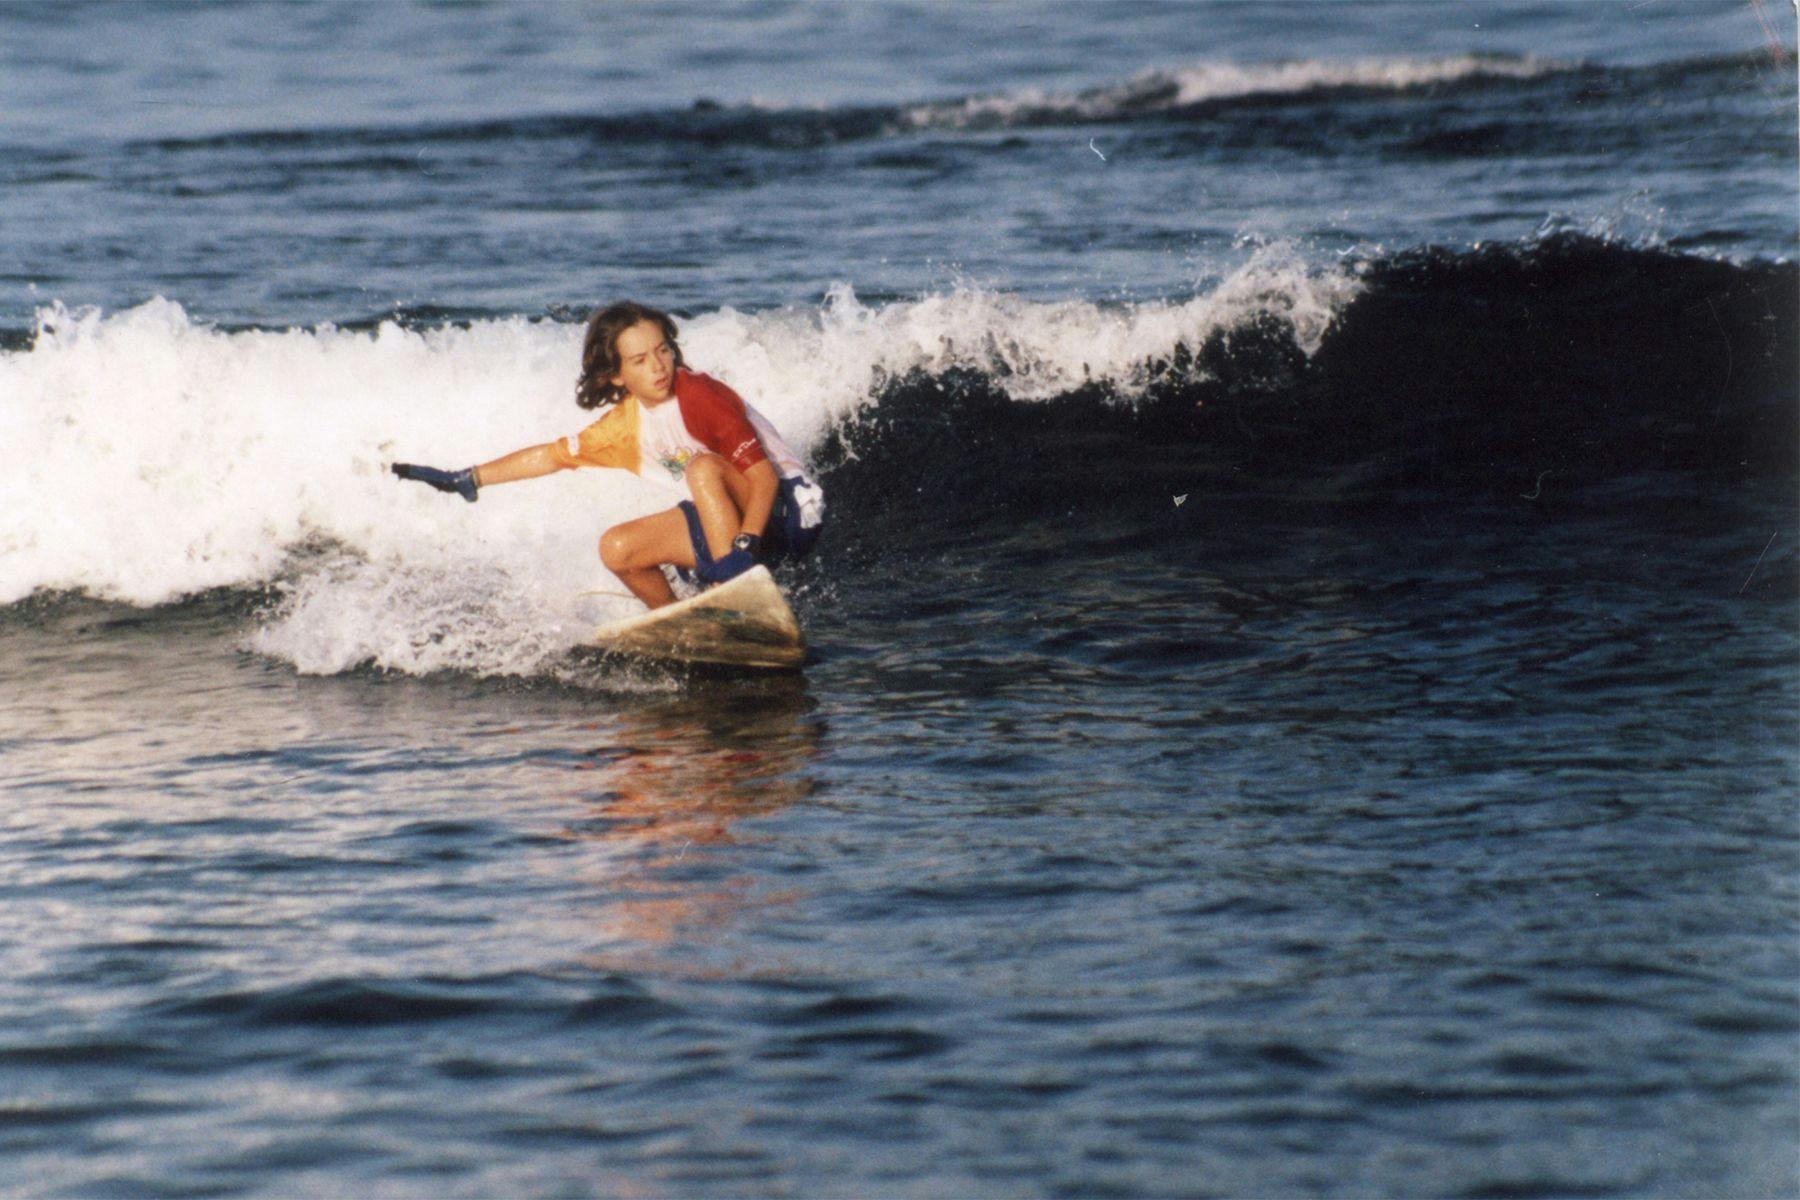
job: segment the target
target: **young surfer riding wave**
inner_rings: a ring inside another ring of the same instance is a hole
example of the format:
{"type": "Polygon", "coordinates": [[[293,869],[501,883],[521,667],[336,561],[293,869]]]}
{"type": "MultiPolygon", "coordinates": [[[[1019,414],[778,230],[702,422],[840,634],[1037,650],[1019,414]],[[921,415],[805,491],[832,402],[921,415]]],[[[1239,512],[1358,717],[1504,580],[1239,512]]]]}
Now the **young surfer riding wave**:
{"type": "Polygon", "coordinates": [[[583,466],[622,468],[689,496],[673,508],[608,528],[598,544],[601,562],[652,609],[676,599],[662,568],[664,564],[691,571],[705,584],[722,583],[761,562],[770,564],[808,554],[821,532],[824,498],[794,453],[766,419],[723,382],[685,368],[672,318],[657,309],[624,301],[597,311],[588,322],[576,399],[582,409],[603,409],[603,416],[578,433],[456,472],[399,462],[392,465],[393,474],[475,501],[481,488],[583,466]]]}

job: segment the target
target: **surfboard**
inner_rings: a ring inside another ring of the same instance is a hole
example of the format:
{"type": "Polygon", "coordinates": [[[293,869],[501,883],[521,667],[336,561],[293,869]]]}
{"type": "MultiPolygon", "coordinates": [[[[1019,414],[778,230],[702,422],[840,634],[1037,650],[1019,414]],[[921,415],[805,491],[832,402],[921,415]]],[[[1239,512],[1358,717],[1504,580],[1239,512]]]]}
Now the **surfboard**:
{"type": "Polygon", "coordinates": [[[586,644],[605,652],[686,664],[703,664],[751,668],[798,668],[804,659],[805,647],[799,624],[766,567],[760,565],[731,580],[689,598],[600,626],[586,644]]]}

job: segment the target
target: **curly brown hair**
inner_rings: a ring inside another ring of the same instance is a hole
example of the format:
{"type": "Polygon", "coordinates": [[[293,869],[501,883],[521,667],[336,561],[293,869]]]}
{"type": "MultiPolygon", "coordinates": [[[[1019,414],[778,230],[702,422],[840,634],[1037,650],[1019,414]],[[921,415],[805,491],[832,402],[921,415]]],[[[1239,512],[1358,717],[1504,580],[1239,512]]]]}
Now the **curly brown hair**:
{"type": "Polygon", "coordinates": [[[594,409],[617,403],[623,398],[623,390],[610,382],[620,371],[621,364],[617,348],[618,337],[626,330],[643,321],[650,321],[659,326],[673,353],[675,368],[682,368],[684,361],[677,339],[676,325],[669,315],[657,309],[631,301],[621,301],[597,310],[588,321],[576,391],[576,403],[584,409],[594,409]]]}

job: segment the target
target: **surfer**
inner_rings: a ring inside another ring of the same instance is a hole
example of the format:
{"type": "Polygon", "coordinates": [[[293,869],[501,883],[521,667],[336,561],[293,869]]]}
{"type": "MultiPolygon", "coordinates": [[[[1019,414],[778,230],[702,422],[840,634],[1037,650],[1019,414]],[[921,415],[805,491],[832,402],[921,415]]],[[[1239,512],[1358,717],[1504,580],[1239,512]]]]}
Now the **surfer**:
{"type": "Polygon", "coordinates": [[[577,405],[603,414],[577,434],[514,452],[478,466],[452,471],[405,463],[392,463],[393,474],[475,501],[481,488],[583,466],[619,468],[686,495],[675,507],[608,528],[599,541],[600,560],[645,604],[656,609],[676,599],[662,566],[690,572],[706,585],[726,582],[760,562],[770,564],[808,554],[822,530],[824,495],[775,428],[726,384],[685,367],[673,319],[656,309],[626,300],[596,311],[588,322],[576,392],[577,405]]]}

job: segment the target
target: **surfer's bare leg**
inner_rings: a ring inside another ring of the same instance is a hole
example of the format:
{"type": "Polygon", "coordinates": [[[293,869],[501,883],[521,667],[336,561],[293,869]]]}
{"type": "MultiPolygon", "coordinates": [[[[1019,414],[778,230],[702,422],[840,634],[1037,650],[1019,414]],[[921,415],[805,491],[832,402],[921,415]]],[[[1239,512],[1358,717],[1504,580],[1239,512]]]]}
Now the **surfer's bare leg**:
{"type": "Polygon", "coordinates": [[[743,513],[751,498],[751,483],[744,473],[717,454],[702,454],[687,463],[685,474],[711,555],[717,560],[730,552],[732,541],[742,527],[743,513]]]}
{"type": "Polygon", "coordinates": [[[692,568],[696,562],[685,519],[679,509],[671,509],[612,527],[603,534],[599,546],[601,561],[648,607],[657,608],[672,602],[675,598],[659,565],[665,563],[692,568]]]}

